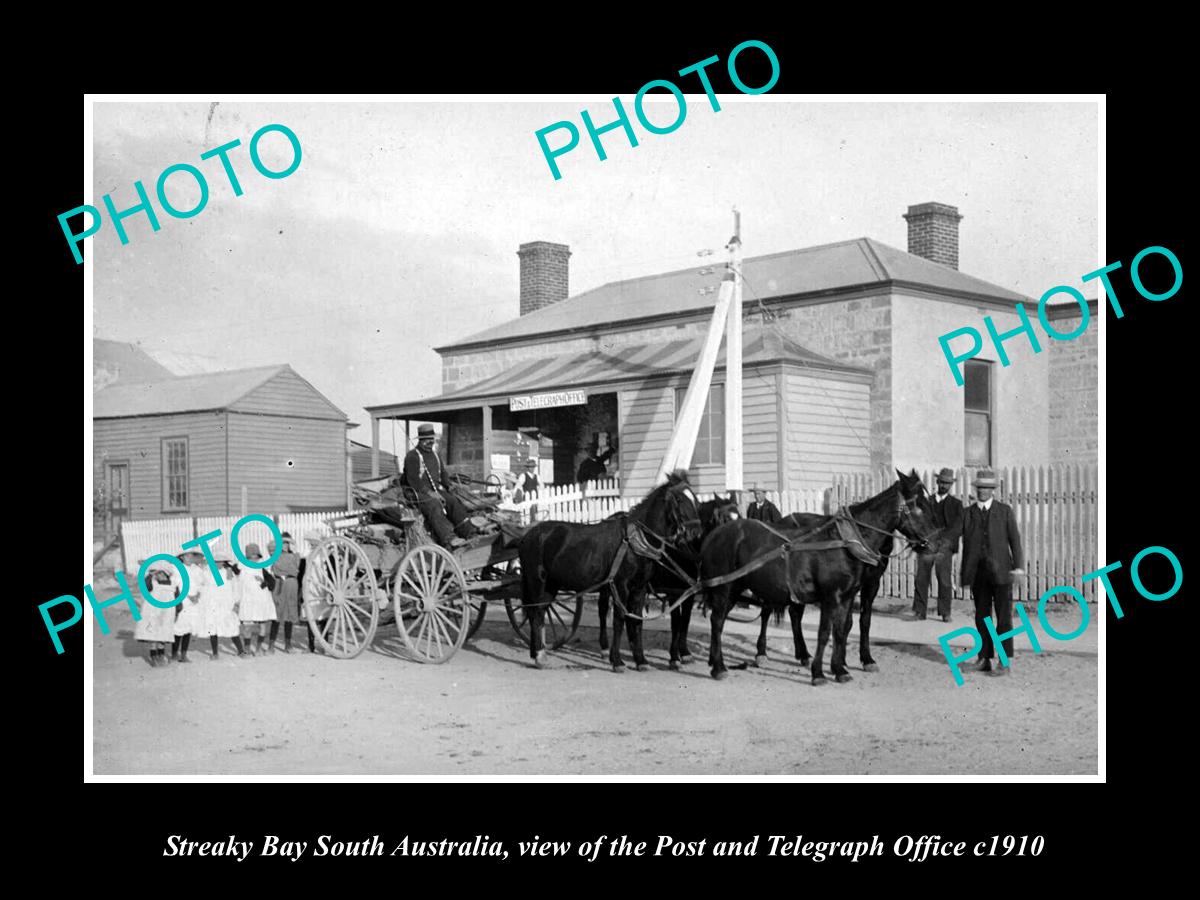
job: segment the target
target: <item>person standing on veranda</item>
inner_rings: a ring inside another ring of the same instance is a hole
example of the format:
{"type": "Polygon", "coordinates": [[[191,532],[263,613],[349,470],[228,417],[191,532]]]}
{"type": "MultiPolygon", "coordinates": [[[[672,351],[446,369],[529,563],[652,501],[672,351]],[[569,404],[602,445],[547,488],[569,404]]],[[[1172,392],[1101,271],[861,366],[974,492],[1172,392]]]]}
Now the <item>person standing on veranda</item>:
{"type": "Polygon", "coordinates": [[[1024,578],[1024,556],[1017,524],[1011,507],[993,498],[998,482],[992,470],[980,470],[973,483],[976,493],[976,503],[965,511],[963,522],[963,557],[961,575],[962,585],[971,585],[975,609],[975,626],[983,641],[975,670],[1004,676],[1010,672],[1013,647],[1013,640],[1010,636],[1002,641],[1002,648],[1010,662],[993,671],[992,662],[995,651],[991,634],[984,622],[985,617],[992,616],[998,634],[1012,630],[1012,593],[1014,580],[1024,578]]]}
{"type": "Polygon", "coordinates": [[[938,587],[937,612],[943,622],[950,623],[952,616],[952,557],[957,554],[963,529],[964,508],[961,502],[949,492],[955,481],[954,471],[947,467],[937,474],[937,492],[930,497],[933,523],[940,530],[937,537],[927,550],[917,555],[916,565],[913,616],[917,620],[926,620],[929,591],[932,577],[936,573],[938,587]]]}

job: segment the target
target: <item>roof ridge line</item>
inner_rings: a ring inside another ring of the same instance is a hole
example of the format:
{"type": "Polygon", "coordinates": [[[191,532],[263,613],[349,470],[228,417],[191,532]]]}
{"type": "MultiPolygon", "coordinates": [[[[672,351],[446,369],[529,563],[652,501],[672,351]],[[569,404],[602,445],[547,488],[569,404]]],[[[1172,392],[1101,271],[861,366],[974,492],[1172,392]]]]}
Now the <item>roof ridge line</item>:
{"type": "Polygon", "coordinates": [[[891,280],[891,274],[873,246],[874,240],[868,236],[864,236],[859,245],[867,259],[868,263],[880,276],[884,280],[891,280]]]}

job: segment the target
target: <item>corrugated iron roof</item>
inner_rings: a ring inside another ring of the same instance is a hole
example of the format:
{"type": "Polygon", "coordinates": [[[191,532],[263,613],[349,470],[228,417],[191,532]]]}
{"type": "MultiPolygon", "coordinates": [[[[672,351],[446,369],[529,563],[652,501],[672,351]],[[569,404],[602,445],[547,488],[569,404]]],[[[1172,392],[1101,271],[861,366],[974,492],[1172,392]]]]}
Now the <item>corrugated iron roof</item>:
{"type": "MultiPolygon", "coordinates": [[[[1028,302],[1028,297],[865,237],[847,241],[745,259],[742,266],[746,287],[746,302],[826,292],[848,288],[901,282],[934,290],[1007,303],[1028,302]]],[[[625,321],[711,310],[716,294],[698,294],[700,288],[718,285],[726,267],[720,263],[712,263],[713,273],[699,276],[698,267],[609,283],[436,349],[440,352],[467,345],[526,338],[546,333],[594,328],[625,321]]]]}
{"type": "MultiPolygon", "coordinates": [[[[370,407],[368,411],[404,409],[412,414],[420,411],[416,407],[432,409],[459,406],[466,400],[509,396],[602,385],[689,373],[696,367],[704,337],[658,343],[625,345],[583,353],[557,355],[520,362],[492,377],[457,390],[424,400],[370,407]]],[[[783,361],[827,371],[870,375],[870,369],[844,364],[810,351],[772,329],[748,328],[743,336],[743,367],[749,367],[783,361]]],[[[722,368],[725,363],[725,345],[723,341],[715,367],[722,368]]]]}
{"type": "Polygon", "coordinates": [[[179,376],[132,384],[117,383],[98,391],[94,396],[93,418],[98,419],[225,409],[279,373],[290,370],[290,366],[285,364],[187,376],[179,376]]]}

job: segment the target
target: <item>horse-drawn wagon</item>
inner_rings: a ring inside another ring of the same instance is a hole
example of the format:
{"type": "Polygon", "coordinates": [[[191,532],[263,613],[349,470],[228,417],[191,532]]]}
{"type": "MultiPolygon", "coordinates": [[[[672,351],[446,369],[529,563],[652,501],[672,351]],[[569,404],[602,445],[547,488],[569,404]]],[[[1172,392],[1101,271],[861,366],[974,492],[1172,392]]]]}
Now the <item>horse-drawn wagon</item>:
{"type": "MultiPolygon", "coordinates": [[[[529,623],[520,601],[521,588],[517,544],[524,531],[515,513],[499,508],[498,485],[484,485],[484,490],[470,491],[460,482],[454,490],[470,511],[478,533],[459,548],[448,549],[438,544],[427,531],[413,491],[392,478],[355,487],[356,511],[325,521],[333,533],[319,542],[306,557],[303,585],[305,613],[317,641],[326,654],[339,658],[354,658],[370,646],[380,625],[394,625],[408,655],[423,663],[445,663],[478,630],[485,617],[489,601],[503,601],[512,628],[528,644],[529,623]]],[[[583,598],[557,600],[546,610],[544,643],[559,648],[574,636],[582,616],[583,598]]]]}

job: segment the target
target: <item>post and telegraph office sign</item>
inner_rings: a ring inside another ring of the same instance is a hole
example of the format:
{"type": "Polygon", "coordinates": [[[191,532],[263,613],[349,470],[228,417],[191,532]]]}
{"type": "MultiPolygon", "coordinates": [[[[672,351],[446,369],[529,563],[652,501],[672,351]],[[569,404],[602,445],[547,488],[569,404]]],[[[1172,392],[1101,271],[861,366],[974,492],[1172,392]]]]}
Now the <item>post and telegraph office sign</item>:
{"type": "Polygon", "coordinates": [[[520,411],[542,409],[578,405],[585,405],[587,401],[587,390],[570,390],[558,392],[516,396],[510,397],[509,402],[510,411],[520,411]]]}

